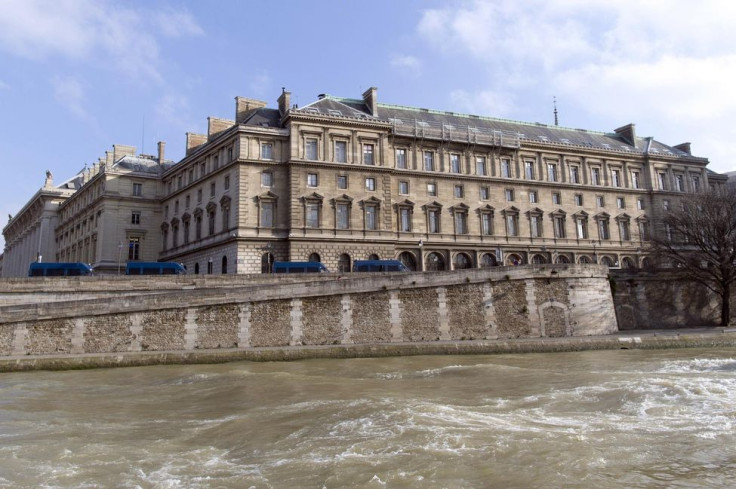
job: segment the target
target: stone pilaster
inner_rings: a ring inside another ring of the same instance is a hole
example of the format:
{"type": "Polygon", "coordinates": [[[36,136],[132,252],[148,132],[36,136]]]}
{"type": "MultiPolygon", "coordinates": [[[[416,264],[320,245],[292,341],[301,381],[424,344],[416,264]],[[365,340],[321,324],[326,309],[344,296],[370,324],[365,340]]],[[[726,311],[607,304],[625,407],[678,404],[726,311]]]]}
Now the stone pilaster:
{"type": "Polygon", "coordinates": [[[440,340],[449,341],[451,338],[446,296],[446,287],[437,287],[438,301],[438,310],[439,326],[440,340]]]}
{"type": "Polygon", "coordinates": [[[196,313],[196,309],[192,308],[188,308],[186,313],[185,322],[185,329],[184,342],[186,350],[194,350],[197,343],[197,334],[196,313]]]}
{"type": "Polygon", "coordinates": [[[391,330],[392,342],[403,342],[403,330],[401,322],[401,301],[398,292],[394,290],[390,292],[390,314],[391,330]]]}
{"type": "Polygon", "coordinates": [[[302,299],[291,299],[290,322],[290,327],[291,331],[290,338],[290,346],[297,346],[302,344],[303,333],[302,308],[302,299]]]}
{"type": "Polygon", "coordinates": [[[352,331],[352,314],[351,299],[350,295],[346,294],[342,296],[341,303],[342,308],[341,321],[341,329],[342,335],[341,344],[348,344],[352,343],[351,333],[352,331]]]}
{"type": "Polygon", "coordinates": [[[530,336],[533,337],[541,336],[541,322],[539,314],[539,309],[537,306],[534,280],[525,280],[526,304],[528,317],[530,328],[530,336]]]}
{"type": "Polygon", "coordinates": [[[498,327],[494,304],[493,303],[493,291],[490,283],[483,284],[483,293],[484,315],[485,322],[488,329],[486,339],[498,339],[498,327]]]}
{"type": "Polygon", "coordinates": [[[140,339],[142,332],[142,314],[132,314],[130,320],[131,318],[131,323],[130,330],[132,338],[129,348],[129,351],[135,352],[142,351],[140,339]]]}
{"type": "Polygon", "coordinates": [[[238,345],[239,348],[247,348],[251,346],[250,341],[250,330],[251,308],[251,303],[240,304],[238,318],[239,316],[238,345]]]}
{"type": "Polygon", "coordinates": [[[73,327],[71,339],[71,354],[80,354],[84,353],[84,343],[85,323],[84,318],[75,318],[73,321],[73,327]]]}

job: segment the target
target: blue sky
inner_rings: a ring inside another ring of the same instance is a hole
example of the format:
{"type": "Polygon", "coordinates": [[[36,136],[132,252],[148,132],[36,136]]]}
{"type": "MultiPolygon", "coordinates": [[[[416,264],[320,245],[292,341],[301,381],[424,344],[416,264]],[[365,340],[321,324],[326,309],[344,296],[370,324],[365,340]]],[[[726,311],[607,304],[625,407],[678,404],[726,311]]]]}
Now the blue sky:
{"type": "Polygon", "coordinates": [[[730,120],[736,111],[736,2],[709,1],[651,0],[600,2],[585,0],[491,0],[255,1],[168,1],[0,0],[0,169],[0,227],[43,185],[46,170],[52,170],[56,184],[70,177],[117,144],[135,145],[139,150],[154,155],[157,140],[167,141],[166,156],[177,161],[184,155],[185,131],[205,133],[207,116],[233,118],[235,95],[267,100],[273,108],[282,86],[292,92],[292,102],[304,106],[321,93],[358,98],[369,86],[377,86],[379,102],[461,112],[533,122],[553,123],[552,99],[556,96],[561,125],[608,132],[633,121],[640,136],[652,136],[669,145],[690,141],[694,155],[710,158],[713,171],[736,170],[732,147],[736,125],[730,120]]]}

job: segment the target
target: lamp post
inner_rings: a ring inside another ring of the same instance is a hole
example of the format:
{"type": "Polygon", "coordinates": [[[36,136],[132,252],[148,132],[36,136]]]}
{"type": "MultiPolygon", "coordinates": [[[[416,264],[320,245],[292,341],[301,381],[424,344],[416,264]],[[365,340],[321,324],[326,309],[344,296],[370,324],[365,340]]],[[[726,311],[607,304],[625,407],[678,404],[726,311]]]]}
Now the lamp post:
{"type": "Polygon", "coordinates": [[[419,251],[419,271],[422,272],[424,271],[423,262],[424,261],[423,256],[423,249],[424,243],[422,239],[420,239],[418,243],[419,251]]]}
{"type": "Polygon", "coordinates": [[[118,275],[120,275],[121,271],[121,257],[122,249],[123,245],[121,241],[119,241],[118,248],[119,252],[118,253],[118,275]]]}
{"type": "Polygon", "coordinates": [[[595,264],[599,263],[598,262],[596,249],[596,245],[595,241],[592,243],[593,247],[593,259],[595,264]]]}

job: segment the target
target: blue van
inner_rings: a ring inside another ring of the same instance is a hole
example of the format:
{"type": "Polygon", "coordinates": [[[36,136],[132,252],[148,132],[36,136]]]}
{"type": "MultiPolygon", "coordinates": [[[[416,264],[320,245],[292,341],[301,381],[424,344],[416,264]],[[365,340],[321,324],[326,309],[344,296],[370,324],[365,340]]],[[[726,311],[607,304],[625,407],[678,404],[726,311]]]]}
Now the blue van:
{"type": "Polygon", "coordinates": [[[35,262],[30,264],[28,275],[30,277],[49,276],[81,276],[92,275],[93,271],[92,267],[84,263],[79,262],[73,263],[49,263],[35,262]]]}
{"type": "Polygon", "coordinates": [[[274,262],[272,270],[274,274],[293,273],[319,273],[330,272],[321,262],[274,262]]]}
{"type": "Polygon", "coordinates": [[[355,260],[353,264],[353,272],[405,272],[409,271],[405,266],[405,265],[398,260],[355,260]]]}
{"type": "Polygon", "coordinates": [[[186,270],[182,264],[174,262],[129,262],[126,266],[125,275],[171,275],[186,274],[186,270]]]}

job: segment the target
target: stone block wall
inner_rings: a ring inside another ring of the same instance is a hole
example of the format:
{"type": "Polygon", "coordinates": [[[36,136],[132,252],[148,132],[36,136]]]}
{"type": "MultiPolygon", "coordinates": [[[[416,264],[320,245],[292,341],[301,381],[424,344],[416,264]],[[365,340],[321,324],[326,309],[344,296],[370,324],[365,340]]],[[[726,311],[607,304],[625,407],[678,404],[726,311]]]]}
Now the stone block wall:
{"type": "MultiPolygon", "coordinates": [[[[338,279],[330,276],[269,278],[254,284],[240,277],[207,277],[194,280],[172,277],[168,287],[160,280],[125,282],[114,278],[117,287],[99,281],[78,281],[54,301],[39,305],[28,301],[29,282],[19,284],[20,303],[0,305],[0,356],[131,352],[320,345],[485,340],[509,338],[579,336],[616,332],[610,286],[603,267],[588,268],[551,266],[504,269],[475,269],[451,272],[384,274],[345,274],[338,279]],[[105,291],[119,289],[118,296],[105,291]]],[[[49,283],[39,283],[39,293],[48,294],[49,283]]],[[[6,286],[6,300],[12,302],[12,295],[6,286]]]]}

